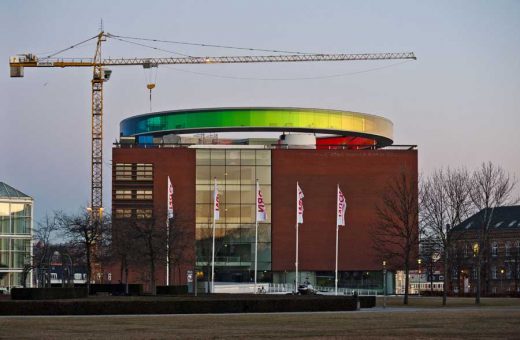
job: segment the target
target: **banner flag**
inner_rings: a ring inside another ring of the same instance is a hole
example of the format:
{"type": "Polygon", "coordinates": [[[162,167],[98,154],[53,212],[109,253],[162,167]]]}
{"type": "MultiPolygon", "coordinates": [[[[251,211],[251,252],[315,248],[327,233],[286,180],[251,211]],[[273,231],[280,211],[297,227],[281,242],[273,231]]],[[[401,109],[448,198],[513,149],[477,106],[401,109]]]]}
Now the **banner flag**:
{"type": "Polygon", "coordinates": [[[338,184],[337,193],[337,225],[340,226],[345,226],[345,214],[347,206],[346,200],[344,195],[341,191],[338,184]]]}
{"type": "Polygon", "coordinates": [[[216,178],[215,177],[214,190],[213,199],[214,203],[214,207],[213,212],[214,216],[214,220],[219,220],[220,214],[220,209],[219,211],[220,206],[219,201],[219,195],[216,178]]]}
{"type": "Polygon", "coordinates": [[[257,180],[256,186],[256,190],[257,194],[256,199],[256,220],[257,222],[262,221],[266,221],[267,219],[267,214],[264,201],[263,200],[263,196],[259,186],[259,184],[257,180]]]}
{"type": "Polygon", "coordinates": [[[297,223],[303,223],[303,210],[304,212],[303,204],[303,200],[304,196],[303,192],[300,187],[297,181],[297,223]]]}
{"type": "Polygon", "coordinates": [[[168,177],[168,199],[167,197],[168,202],[168,206],[167,217],[170,218],[168,219],[173,218],[173,195],[174,191],[169,175],[168,177]]]}

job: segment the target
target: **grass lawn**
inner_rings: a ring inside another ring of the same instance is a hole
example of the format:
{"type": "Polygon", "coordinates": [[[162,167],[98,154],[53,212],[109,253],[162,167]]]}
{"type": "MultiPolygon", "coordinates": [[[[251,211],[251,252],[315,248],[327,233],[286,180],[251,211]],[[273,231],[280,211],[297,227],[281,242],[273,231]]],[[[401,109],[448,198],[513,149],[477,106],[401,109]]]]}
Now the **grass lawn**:
{"type": "MultiPolygon", "coordinates": [[[[408,306],[403,305],[403,296],[391,296],[387,298],[387,307],[404,307],[439,308],[462,307],[476,307],[475,302],[475,298],[457,297],[448,297],[446,307],[442,306],[442,297],[426,297],[410,296],[409,299],[408,306]]],[[[520,307],[520,298],[492,298],[482,297],[480,307],[484,308],[489,307],[520,307]]],[[[378,296],[376,304],[379,308],[383,306],[383,297],[378,296]]]]}
{"type": "Polygon", "coordinates": [[[35,317],[0,317],[0,338],[118,338],[122,339],[179,338],[318,338],[326,337],[388,338],[520,338],[520,299],[483,298],[481,307],[476,308],[472,298],[448,298],[448,307],[436,308],[441,305],[441,298],[419,297],[411,297],[409,307],[401,307],[402,297],[389,297],[387,303],[390,308],[384,310],[380,308],[363,310],[359,312],[291,313],[285,314],[187,315],[139,316],[35,317]]]}

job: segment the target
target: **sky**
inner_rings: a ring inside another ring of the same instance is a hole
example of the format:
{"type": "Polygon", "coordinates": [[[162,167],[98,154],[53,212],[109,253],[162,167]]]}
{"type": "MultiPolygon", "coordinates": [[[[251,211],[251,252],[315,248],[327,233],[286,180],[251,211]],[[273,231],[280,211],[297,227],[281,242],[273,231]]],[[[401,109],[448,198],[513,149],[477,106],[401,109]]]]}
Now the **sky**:
{"type": "MultiPolygon", "coordinates": [[[[111,178],[111,148],[119,133],[119,122],[128,117],[149,112],[147,77],[156,80],[152,103],[152,111],[208,107],[259,106],[286,106],[349,110],[384,116],[394,122],[394,143],[418,145],[420,171],[426,175],[443,166],[477,168],[483,162],[492,161],[520,180],[520,1],[439,1],[310,1],[306,0],[220,1],[60,1],[54,0],[28,1],[1,0],[0,5],[0,62],[0,180],[35,198],[35,220],[55,211],[75,212],[90,204],[90,90],[91,69],[25,68],[25,78],[9,78],[8,57],[22,53],[33,53],[43,56],[94,36],[99,32],[101,19],[105,31],[115,35],[176,41],[319,53],[415,52],[417,61],[370,61],[276,64],[184,65],[161,67],[151,74],[139,67],[112,67],[112,76],[104,89],[104,206],[110,208],[111,178]]],[[[173,56],[170,52],[201,56],[256,54],[260,52],[143,42],[170,51],[166,52],[109,39],[103,46],[103,57],[146,57],[173,56]]],[[[93,57],[96,45],[89,43],[59,55],[65,57],[93,57]]]]}

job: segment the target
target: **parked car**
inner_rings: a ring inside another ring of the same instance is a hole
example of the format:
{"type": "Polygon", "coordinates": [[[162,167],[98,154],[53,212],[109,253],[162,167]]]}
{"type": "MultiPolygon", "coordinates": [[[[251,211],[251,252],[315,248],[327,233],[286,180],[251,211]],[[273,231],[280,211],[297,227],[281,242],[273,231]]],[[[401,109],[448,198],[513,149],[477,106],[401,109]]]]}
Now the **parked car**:
{"type": "Polygon", "coordinates": [[[316,294],[317,292],[309,281],[305,281],[304,283],[298,286],[298,293],[302,295],[305,295],[316,294]]]}

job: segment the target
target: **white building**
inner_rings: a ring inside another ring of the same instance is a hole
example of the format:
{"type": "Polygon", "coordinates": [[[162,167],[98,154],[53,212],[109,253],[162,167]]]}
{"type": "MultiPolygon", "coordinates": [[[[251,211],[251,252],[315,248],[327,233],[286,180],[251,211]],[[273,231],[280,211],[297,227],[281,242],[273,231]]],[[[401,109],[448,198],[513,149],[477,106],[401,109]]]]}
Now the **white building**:
{"type": "MultiPolygon", "coordinates": [[[[0,293],[9,291],[11,287],[22,286],[22,282],[24,267],[30,268],[32,261],[33,210],[33,199],[29,196],[10,186],[0,181],[0,293]]],[[[26,283],[29,288],[32,284],[32,270],[27,270],[26,283]]]]}

